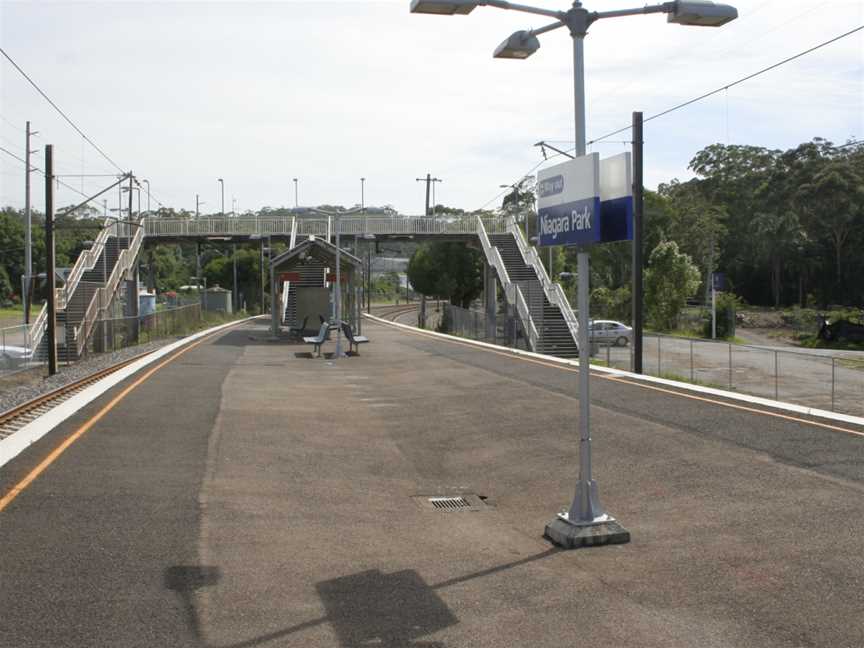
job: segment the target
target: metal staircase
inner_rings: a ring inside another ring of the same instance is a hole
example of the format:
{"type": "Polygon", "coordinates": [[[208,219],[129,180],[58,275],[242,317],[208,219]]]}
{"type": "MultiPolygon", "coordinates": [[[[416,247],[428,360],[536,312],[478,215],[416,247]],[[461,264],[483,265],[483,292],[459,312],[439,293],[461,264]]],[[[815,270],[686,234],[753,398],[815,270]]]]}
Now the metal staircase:
{"type": "MultiPolygon", "coordinates": [[[[114,222],[109,220],[98,236],[92,247],[79,255],[64,287],[55,289],[56,317],[58,327],[62,327],[65,335],[61,336],[58,345],[58,361],[72,362],[80,358],[97,321],[110,309],[124,278],[135,266],[144,236],[143,228],[114,222]],[[134,230],[134,235],[130,236],[130,230],[134,230]]],[[[47,321],[47,304],[31,326],[31,337],[36,359],[45,359],[47,355],[45,332],[47,321]]]]}
{"type": "Polygon", "coordinates": [[[512,219],[508,219],[507,233],[486,235],[483,225],[478,220],[478,233],[489,263],[495,268],[509,304],[515,307],[531,349],[537,352],[562,357],[578,357],[578,324],[567,299],[559,285],[551,281],[534,248],[528,246],[519,227],[512,219]]]}

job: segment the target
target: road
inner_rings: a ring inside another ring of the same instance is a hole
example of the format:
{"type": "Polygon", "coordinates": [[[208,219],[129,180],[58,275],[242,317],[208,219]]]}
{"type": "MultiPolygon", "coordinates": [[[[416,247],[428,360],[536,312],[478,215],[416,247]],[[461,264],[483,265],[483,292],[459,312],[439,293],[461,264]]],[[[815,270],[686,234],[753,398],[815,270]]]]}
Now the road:
{"type": "Polygon", "coordinates": [[[572,496],[576,461],[576,373],[560,366],[372,323],[363,327],[372,340],[358,356],[338,361],[310,358],[302,345],[269,342],[265,323],[243,325],[186,351],[133,389],[127,381],[84,409],[0,471],[0,647],[293,646],[490,647],[580,645],[614,648],[864,646],[864,428],[809,420],[597,375],[592,385],[595,468],[604,504],[633,535],[631,544],[568,552],[556,551],[541,536],[543,527],[572,496]],[[483,496],[471,511],[437,512],[427,503],[429,495],[483,496]],[[60,454],[58,445],[76,431],[82,434],[60,454]],[[21,482],[40,463],[45,468],[32,481],[21,482]]]}

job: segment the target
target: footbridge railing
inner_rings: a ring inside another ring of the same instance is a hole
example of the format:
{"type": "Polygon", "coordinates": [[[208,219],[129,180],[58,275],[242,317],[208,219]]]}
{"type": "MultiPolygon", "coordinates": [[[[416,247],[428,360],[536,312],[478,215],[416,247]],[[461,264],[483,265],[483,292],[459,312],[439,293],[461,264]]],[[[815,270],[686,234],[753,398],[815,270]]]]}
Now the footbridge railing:
{"type": "MultiPolygon", "coordinates": [[[[439,217],[421,217],[396,215],[388,216],[367,216],[361,214],[341,217],[333,222],[325,218],[251,216],[247,217],[203,217],[195,219],[168,219],[149,217],[143,219],[144,233],[147,238],[211,237],[228,236],[269,236],[279,235],[289,237],[296,221],[296,236],[305,237],[312,235],[322,238],[335,235],[335,229],[338,225],[340,235],[357,236],[366,234],[400,236],[473,236],[477,234],[477,216],[439,217]]],[[[502,233],[506,231],[505,219],[498,216],[483,216],[482,220],[487,232],[502,233]]]]}

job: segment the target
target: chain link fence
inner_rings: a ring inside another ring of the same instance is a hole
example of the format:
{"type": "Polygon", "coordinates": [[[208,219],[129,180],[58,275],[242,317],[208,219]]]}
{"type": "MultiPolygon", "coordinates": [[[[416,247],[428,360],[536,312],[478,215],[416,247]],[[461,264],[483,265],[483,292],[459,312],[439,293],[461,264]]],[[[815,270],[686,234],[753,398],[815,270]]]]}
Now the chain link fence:
{"type": "MultiPolygon", "coordinates": [[[[785,350],[700,339],[648,334],[643,337],[643,369],[646,374],[723,389],[806,406],[860,416],[864,414],[864,355],[851,352],[785,350]]],[[[632,346],[623,347],[607,346],[601,348],[598,358],[611,367],[630,371],[632,364],[632,346]]]]}
{"type": "Polygon", "coordinates": [[[85,349],[83,356],[107,352],[113,352],[131,346],[148,343],[163,338],[183,335],[197,328],[202,323],[202,308],[198,303],[162,310],[136,317],[121,317],[104,319],[96,322],[85,349]]]}

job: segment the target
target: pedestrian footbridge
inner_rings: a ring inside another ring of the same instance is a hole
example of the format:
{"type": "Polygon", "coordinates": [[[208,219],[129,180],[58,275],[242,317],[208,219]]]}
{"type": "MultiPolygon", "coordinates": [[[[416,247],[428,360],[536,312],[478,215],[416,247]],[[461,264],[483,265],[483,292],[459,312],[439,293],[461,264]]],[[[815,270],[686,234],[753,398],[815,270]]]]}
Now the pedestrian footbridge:
{"type": "MultiPolygon", "coordinates": [[[[279,239],[287,241],[289,251],[309,240],[323,240],[329,245],[362,239],[431,240],[459,241],[482,249],[485,257],[484,303],[487,325],[494,330],[502,301],[508,321],[515,322],[517,337],[530,350],[563,357],[578,356],[578,322],[561,286],[550,278],[535,248],[528,243],[516,218],[502,215],[441,217],[354,214],[322,217],[289,216],[209,217],[190,219],[170,219],[147,217],[130,224],[107,220],[92,248],[79,256],[64,287],[55,289],[61,360],[76,361],[91,343],[95,324],[116,309],[124,283],[132,296],[137,286],[138,257],[144,244],[215,241],[238,243],[279,239]]],[[[44,306],[30,330],[31,348],[45,355],[47,311],[44,306]]],[[[128,315],[137,315],[137,298],[126,299],[128,315]]],[[[298,324],[280,317],[289,327],[298,324]]]]}

